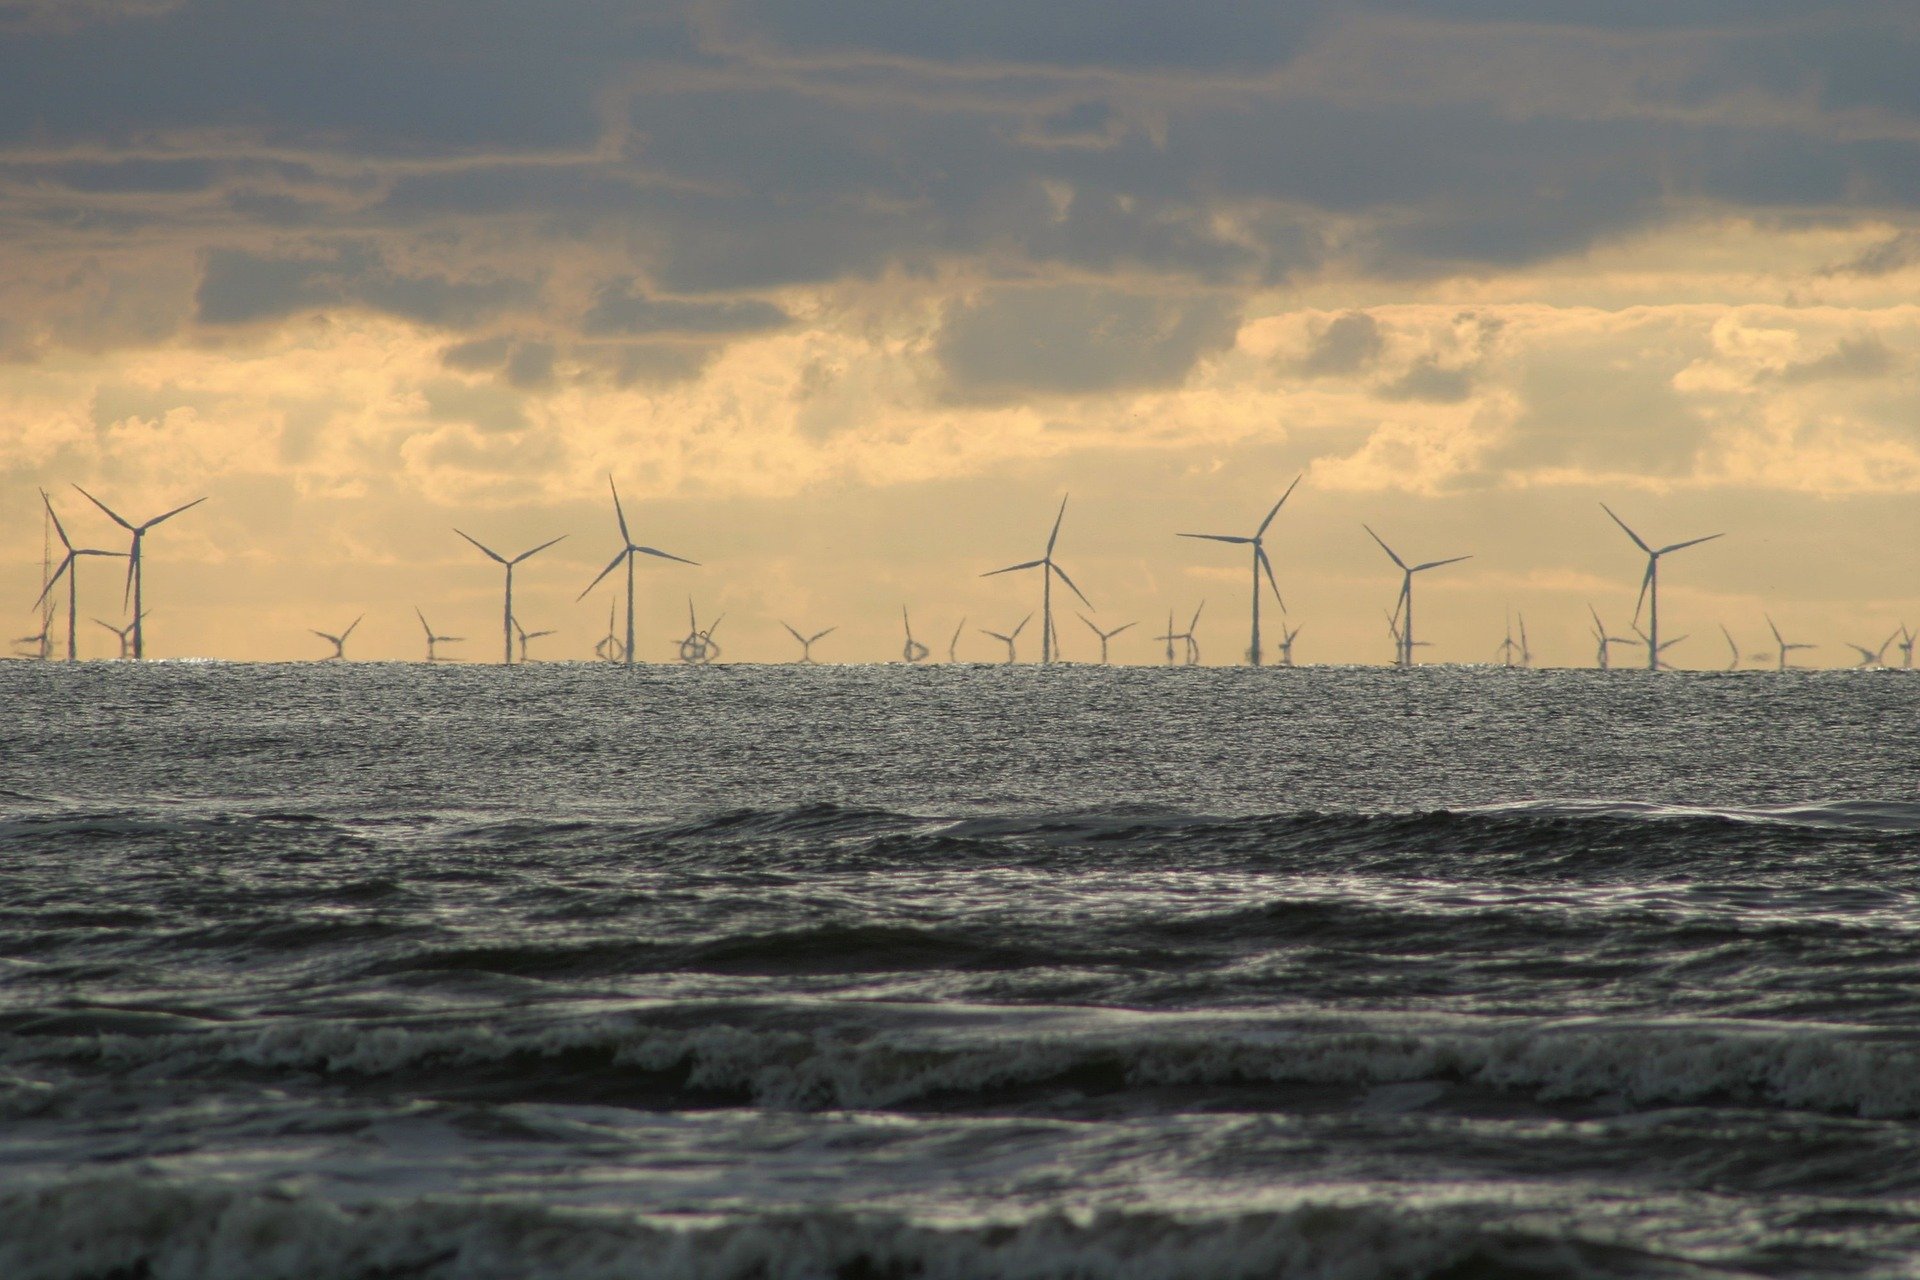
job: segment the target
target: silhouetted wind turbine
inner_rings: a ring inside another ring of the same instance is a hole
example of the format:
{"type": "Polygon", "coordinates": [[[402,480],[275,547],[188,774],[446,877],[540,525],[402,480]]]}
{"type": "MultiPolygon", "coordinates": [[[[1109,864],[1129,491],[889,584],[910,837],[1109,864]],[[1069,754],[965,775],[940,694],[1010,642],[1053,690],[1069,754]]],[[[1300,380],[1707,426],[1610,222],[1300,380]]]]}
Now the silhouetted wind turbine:
{"type": "Polygon", "coordinates": [[[1670,646],[1659,642],[1658,585],[1658,568],[1660,558],[1669,553],[1716,539],[1725,535],[1716,534],[1664,546],[1655,550],[1602,502],[1603,509],[1648,557],[1634,616],[1636,627],[1643,607],[1650,602],[1649,626],[1646,633],[1649,656],[1649,670],[1657,670],[1660,662],[1659,654],[1670,646]]]}
{"type": "MultiPolygon", "coordinates": [[[[67,609],[68,617],[67,662],[77,661],[77,564],[80,557],[88,556],[105,557],[123,557],[124,553],[74,547],[52,507],[46,491],[40,490],[45,511],[67,553],[48,579],[39,599],[34,603],[36,609],[49,600],[53,588],[64,574],[69,586],[67,609]]],[[[51,613],[43,619],[43,634],[51,629],[51,613]]]]}
{"type": "Polygon", "coordinates": [[[1818,647],[1815,643],[1790,643],[1785,641],[1779,630],[1769,615],[1764,615],[1778,647],[1778,670],[1786,670],[1789,666],[1789,653],[1793,651],[1818,647]]]}
{"type": "Polygon", "coordinates": [[[132,636],[134,629],[134,622],[129,622],[125,627],[116,627],[111,624],[96,618],[94,622],[116,635],[120,645],[119,657],[123,660],[131,658],[132,649],[132,636]]]}
{"type": "Polygon", "coordinates": [[[609,483],[616,509],[616,518],[624,547],[576,599],[582,599],[624,560],[626,567],[626,639],[624,649],[626,665],[632,666],[635,632],[634,603],[635,571],[633,558],[637,555],[646,555],[691,565],[700,563],[653,548],[633,543],[613,479],[609,475],[609,483]]]}
{"type": "Polygon", "coordinates": [[[1019,635],[1033,615],[1029,614],[1010,633],[1004,634],[982,629],[982,633],[1001,641],[1007,645],[1007,660],[1008,664],[1016,663],[1016,642],[1019,635]]]}
{"type": "Polygon", "coordinates": [[[680,642],[679,656],[682,662],[692,665],[708,665],[720,655],[720,646],[711,638],[725,615],[719,617],[704,630],[700,628],[696,617],[693,600],[688,597],[690,630],[688,636],[680,642]]]}
{"type": "Polygon", "coordinates": [[[1412,583],[1414,574],[1473,558],[1469,556],[1458,556],[1409,566],[1368,526],[1363,523],[1363,527],[1403,572],[1403,583],[1394,614],[1400,652],[1399,665],[1412,666],[1412,649],[1419,646],[1413,638],[1412,583]]]}
{"type": "Polygon", "coordinates": [[[1197,641],[1197,622],[1203,611],[1206,601],[1203,599],[1197,608],[1186,631],[1180,634],[1185,643],[1185,665],[1190,667],[1199,665],[1201,660],[1201,651],[1197,641]]]}
{"type": "Polygon", "coordinates": [[[352,624],[341,633],[337,635],[310,629],[311,633],[334,644],[334,653],[320,661],[344,661],[344,645],[365,615],[354,620],[352,624]]]}
{"type": "Polygon", "coordinates": [[[513,574],[515,566],[564,539],[569,535],[562,535],[539,545],[510,559],[502,556],[456,528],[455,532],[505,568],[505,593],[503,615],[503,665],[511,665],[513,660],[514,620],[512,601],[513,574]]]}
{"type": "Polygon", "coordinates": [[[1741,659],[1739,647],[1729,631],[1724,624],[1718,624],[1729,646],[1730,654],[1729,663],[1725,670],[1730,671],[1738,669],[1741,659]]]}
{"type": "Polygon", "coordinates": [[[465,638],[456,636],[446,636],[436,635],[432,630],[422,611],[416,605],[416,613],[422,625],[427,645],[427,656],[426,661],[430,663],[436,661],[436,643],[462,642],[465,638]]]}
{"type": "Polygon", "coordinates": [[[1051,580],[1056,573],[1090,609],[1091,604],[1063,569],[1056,564],[1052,558],[1063,518],[1067,499],[1064,495],[1046,546],[1046,552],[1040,559],[1013,565],[981,575],[990,576],[1041,567],[1043,574],[1042,629],[1043,663],[1051,663],[1057,646],[1057,636],[1054,629],[1051,611],[1051,580]]]}
{"type": "Polygon", "coordinates": [[[531,632],[526,631],[515,618],[513,624],[519,646],[519,659],[522,664],[529,662],[528,651],[529,642],[533,639],[555,635],[556,631],[550,629],[531,632]]]}
{"type": "Polygon", "coordinates": [[[1252,546],[1252,560],[1251,638],[1248,652],[1250,664],[1257,667],[1263,664],[1260,627],[1260,613],[1262,574],[1284,613],[1285,607],[1277,586],[1270,559],[1264,549],[1263,540],[1266,531],[1302,478],[1298,476],[1272,508],[1252,536],[1241,536],[1183,533],[1177,536],[1189,538],[1219,541],[1224,543],[1252,546]]]}
{"type": "Polygon", "coordinates": [[[956,627],[949,645],[949,663],[957,662],[957,643],[962,634],[967,619],[964,615],[956,627]]]}
{"type": "Polygon", "coordinates": [[[190,502],[151,519],[137,526],[127,521],[98,499],[76,484],[77,489],[132,536],[129,558],[127,589],[131,596],[133,610],[132,655],[135,660],[144,659],[143,606],[143,569],[142,552],[144,535],[155,526],[205,501],[205,497],[190,502]]]}
{"type": "Polygon", "coordinates": [[[1174,642],[1184,638],[1181,634],[1174,631],[1174,616],[1171,610],[1169,612],[1166,633],[1156,639],[1165,642],[1165,663],[1170,666],[1174,664],[1175,660],[1174,642]]]}
{"type": "Polygon", "coordinates": [[[43,626],[37,634],[16,638],[13,642],[14,646],[33,645],[36,651],[31,655],[34,660],[46,661],[51,657],[51,634],[52,622],[50,618],[43,616],[43,626]]]}
{"type": "Polygon", "coordinates": [[[1686,640],[1688,636],[1684,634],[1661,643],[1655,647],[1650,636],[1636,627],[1636,633],[1639,637],[1639,644],[1654,654],[1655,665],[1649,670],[1675,669],[1663,656],[1666,650],[1686,640]]]}
{"type": "Polygon", "coordinates": [[[905,642],[902,653],[903,661],[910,664],[916,664],[926,659],[930,652],[927,646],[916,641],[912,633],[910,618],[907,608],[903,605],[902,610],[903,624],[905,632],[905,642]]]}
{"type": "Polygon", "coordinates": [[[1301,630],[1298,626],[1288,627],[1283,620],[1283,640],[1277,647],[1277,652],[1282,666],[1291,668],[1295,665],[1293,657],[1293,645],[1301,630]]]}
{"type": "Polygon", "coordinates": [[[1886,649],[1900,637],[1902,631],[1896,630],[1875,650],[1847,641],[1848,646],[1861,655],[1860,661],[1856,664],[1856,668],[1866,668],[1885,665],[1884,660],[1886,649]]]}
{"type": "Polygon", "coordinates": [[[837,629],[837,625],[809,636],[802,635],[799,631],[782,620],[782,624],[789,632],[802,646],[802,655],[798,662],[805,664],[817,664],[811,657],[811,644],[825,637],[837,629]]]}
{"type": "Polygon", "coordinates": [[[1903,659],[1902,664],[1902,669],[1912,669],[1916,639],[1920,639],[1902,623],[1900,630],[1901,639],[1896,646],[1901,650],[1903,659]]]}
{"type": "Polygon", "coordinates": [[[622,659],[622,650],[621,643],[615,632],[615,624],[616,606],[610,601],[609,610],[609,621],[606,636],[595,645],[595,654],[607,663],[619,663],[622,659]]]}
{"type": "MultiPolygon", "coordinates": [[[[1389,634],[1395,644],[1395,655],[1394,666],[1407,665],[1401,661],[1409,646],[1405,642],[1396,615],[1383,610],[1383,615],[1387,622],[1389,634]]],[[[1432,647],[1432,642],[1418,641],[1409,647],[1432,647]]]]}
{"type": "Polygon", "coordinates": [[[1101,665],[1109,664],[1108,646],[1111,639],[1137,624],[1136,622],[1129,622],[1109,631],[1103,631],[1084,615],[1076,613],[1081,619],[1099,639],[1101,648],[1101,665]]]}

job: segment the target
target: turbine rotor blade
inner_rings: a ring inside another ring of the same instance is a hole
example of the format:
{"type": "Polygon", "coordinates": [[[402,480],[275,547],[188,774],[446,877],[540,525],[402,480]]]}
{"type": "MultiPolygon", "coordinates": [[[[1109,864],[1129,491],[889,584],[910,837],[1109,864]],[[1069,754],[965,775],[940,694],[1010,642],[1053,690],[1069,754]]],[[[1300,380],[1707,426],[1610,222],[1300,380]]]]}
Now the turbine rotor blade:
{"type": "Polygon", "coordinates": [[[1652,548],[1643,540],[1603,502],[1600,504],[1605,512],[1614,520],[1642,551],[1650,555],[1656,554],[1652,548]]]}
{"type": "Polygon", "coordinates": [[[1413,567],[1409,572],[1416,572],[1424,571],[1473,558],[1470,554],[1420,564],[1413,567]]]}
{"type": "Polygon", "coordinates": [[[1646,598],[1654,580],[1655,566],[1658,560],[1650,555],[1647,568],[1643,576],[1634,614],[1634,620],[1637,625],[1645,604],[1646,598]]]}
{"type": "Polygon", "coordinates": [[[364,614],[355,619],[353,623],[348,627],[341,637],[343,642],[346,638],[350,636],[364,618],[364,614]]]}
{"type": "Polygon", "coordinates": [[[1256,546],[1255,552],[1258,565],[1264,572],[1275,599],[1285,613],[1286,608],[1283,598],[1278,588],[1270,558],[1265,551],[1263,546],[1256,546]]]}
{"type": "Polygon", "coordinates": [[[1257,530],[1255,538],[1263,537],[1268,528],[1292,493],[1304,477],[1302,472],[1283,494],[1270,511],[1257,530]]]}
{"type": "Polygon", "coordinates": [[[1407,572],[1407,565],[1372,529],[1363,522],[1363,527],[1390,557],[1397,566],[1407,572]]]}
{"type": "Polygon", "coordinates": [[[811,636],[806,642],[809,645],[830,634],[837,630],[837,624],[811,636]]]}
{"type": "Polygon", "coordinates": [[[1031,613],[1022,619],[1021,623],[1016,626],[1010,636],[1016,638],[1022,632],[1024,628],[1031,619],[1033,615],[1031,613]]]}
{"type": "Polygon", "coordinates": [[[140,531],[145,531],[207,500],[208,499],[204,497],[183,505],[154,518],[148,521],[140,527],[140,531]]]}
{"type": "Polygon", "coordinates": [[[583,599],[585,595],[589,593],[628,557],[630,550],[624,550],[617,554],[593,581],[577,596],[575,600],[583,599]]]}
{"type": "Polygon", "coordinates": [[[783,621],[781,625],[799,642],[804,645],[808,643],[807,639],[800,634],[795,628],[783,621]]]}
{"type": "Polygon", "coordinates": [[[700,566],[699,562],[667,553],[656,548],[645,546],[630,546],[630,550],[639,553],[691,565],[700,566]]]}
{"type": "Polygon", "coordinates": [[[492,560],[503,565],[508,565],[508,561],[497,553],[479,542],[456,527],[454,531],[460,536],[479,549],[492,560]]]}
{"type": "Polygon", "coordinates": [[[616,510],[616,516],[623,543],[631,545],[631,539],[621,502],[612,476],[609,473],[609,484],[616,510]]]}
{"type": "Polygon", "coordinates": [[[1248,544],[1257,542],[1257,538],[1237,536],[1185,533],[1175,535],[1186,538],[1213,540],[1234,544],[1248,544]]]}
{"type": "Polygon", "coordinates": [[[76,484],[72,486],[80,492],[123,528],[130,532],[139,532],[135,527],[109,508],[101,501],[76,484]]]}
{"type": "Polygon", "coordinates": [[[550,547],[565,539],[568,535],[561,535],[529,550],[514,558],[510,563],[517,564],[550,547]]]}
{"type": "Polygon", "coordinates": [[[1048,561],[1052,571],[1058,574],[1074,592],[1089,608],[1093,608],[1090,602],[1061,567],[1048,561]]]}
{"type": "Polygon", "coordinates": [[[979,575],[981,576],[995,576],[1006,573],[1039,567],[1048,562],[1044,559],[1029,561],[979,575]]]}
{"type": "Polygon", "coordinates": [[[54,587],[73,565],[76,553],[69,551],[68,555],[62,560],[59,566],[48,580],[30,610],[37,610],[44,602],[54,587]]]}
{"type": "Polygon", "coordinates": [[[1047,543],[1046,550],[1047,556],[1050,557],[1054,549],[1064,515],[1064,511],[1067,504],[1067,495],[1063,495],[1059,509],[1047,543]]]}
{"type": "Polygon", "coordinates": [[[74,546],[66,534],[59,518],[51,506],[50,499],[45,490],[41,488],[40,493],[43,500],[43,504],[62,543],[70,552],[74,546]]]}
{"type": "Polygon", "coordinates": [[[1655,554],[1662,555],[1685,548],[1714,540],[1724,536],[1723,532],[1689,540],[1663,547],[1655,554]]]}

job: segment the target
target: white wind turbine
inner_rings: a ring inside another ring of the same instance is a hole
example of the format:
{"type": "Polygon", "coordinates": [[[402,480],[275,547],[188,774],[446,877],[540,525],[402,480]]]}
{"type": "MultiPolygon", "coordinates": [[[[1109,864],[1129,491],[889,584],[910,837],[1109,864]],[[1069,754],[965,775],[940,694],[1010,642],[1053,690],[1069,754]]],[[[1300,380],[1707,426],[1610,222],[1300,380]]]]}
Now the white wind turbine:
{"type": "Polygon", "coordinates": [[[1636,627],[1643,607],[1650,603],[1649,624],[1646,632],[1649,670],[1658,670],[1661,664],[1660,654],[1675,641],[1663,644],[1659,641],[1658,570],[1660,558],[1668,553],[1717,539],[1725,535],[1716,534],[1667,545],[1657,549],[1650,546],[1617,515],[1602,502],[1603,509],[1648,557],[1634,616],[1636,627]]]}
{"type": "Polygon", "coordinates": [[[1011,665],[1017,661],[1016,646],[1017,639],[1032,616],[1030,613],[1009,633],[1000,633],[982,629],[982,633],[1005,643],[1007,647],[1007,663],[1011,665]]]}
{"type": "Polygon", "coordinates": [[[126,593],[130,594],[132,603],[132,657],[136,660],[144,659],[143,559],[142,554],[144,537],[153,527],[205,501],[205,497],[190,502],[136,526],[123,518],[77,484],[73,486],[131,535],[128,576],[126,593]]]}
{"type": "Polygon", "coordinates": [[[1303,477],[1302,473],[1289,487],[1275,504],[1252,536],[1219,535],[1183,533],[1178,536],[1252,547],[1251,571],[1252,575],[1251,634],[1248,652],[1250,664],[1257,667],[1263,664],[1260,625],[1261,587],[1263,572],[1267,584],[1284,613],[1285,608],[1269,558],[1263,544],[1264,535],[1282,507],[1303,477]]]}
{"type": "Polygon", "coordinates": [[[1403,572],[1403,583],[1393,615],[1399,651],[1398,665],[1409,666],[1413,664],[1412,649],[1423,646],[1414,641],[1412,583],[1415,574],[1472,558],[1471,556],[1459,556],[1409,566],[1368,526],[1363,523],[1363,527],[1403,572]]]}
{"type": "Polygon", "coordinates": [[[1764,615],[1778,647],[1778,669],[1783,671],[1789,669],[1789,655],[1791,651],[1816,648],[1818,644],[1810,643],[1790,643],[1785,640],[1769,615],[1764,615]]]}
{"type": "Polygon", "coordinates": [[[514,568],[537,553],[550,547],[569,535],[562,535],[539,545],[510,559],[502,556],[455,527],[455,532],[505,569],[505,593],[503,615],[503,665],[511,665],[513,661],[514,619],[512,599],[514,568]]]}
{"type": "Polygon", "coordinates": [[[991,576],[1040,567],[1043,575],[1042,626],[1043,663],[1052,663],[1058,644],[1051,611],[1051,581],[1055,574],[1090,608],[1094,607],[1062,568],[1052,559],[1068,497],[1063,496],[1043,557],[986,573],[980,576],[991,576]]]}
{"type": "Polygon", "coordinates": [[[912,632],[910,617],[907,609],[903,604],[902,609],[903,624],[905,632],[905,642],[902,653],[902,660],[909,664],[916,664],[925,660],[930,652],[927,646],[916,641],[912,632]]]}
{"type": "Polygon", "coordinates": [[[435,634],[425,618],[423,613],[416,605],[416,613],[422,625],[427,645],[427,662],[431,663],[437,661],[436,648],[437,643],[463,642],[463,637],[435,634]]]}
{"type": "Polygon", "coordinates": [[[838,630],[836,625],[807,637],[783,620],[782,625],[802,646],[802,654],[798,662],[802,664],[817,665],[816,661],[811,658],[811,644],[838,630]]]}
{"type": "MultiPolygon", "coordinates": [[[[53,588],[64,574],[68,578],[68,611],[67,662],[77,661],[77,564],[80,557],[124,557],[124,553],[74,547],[57,515],[53,510],[47,492],[40,490],[45,511],[67,553],[47,581],[40,598],[35,601],[35,609],[50,599],[53,588]]],[[[43,621],[43,635],[51,629],[51,613],[43,621]]]]}
{"type": "Polygon", "coordinates": [[[1103,631],[1083,614],[1075,613],[1099,639],[1101,648],[1101,665],[1109,665],[1108,647],[1111,640],[1138,623],[1129,622],[1110,631],[1103,631]]]}
{"type": "Polygon", "coordinates": [[[609,484],[616,509],[616,515],[623,547],[577,599],[582,599],[610,573],[624,561],[626,566],[626,636],[624,648],[625,664],[631,668],[634,660],[635,619],[634,615],[635,555],[645,555],[691,565],[700,563],[647,546],[636,545],[632,540],[613,479],[609,475],[609,484]]]}
{"type": "Polygon", "coordinates": [[[344,661],[344,645],[365,615],[356,618],[353,623],[341,633],[337,635],[310,629],[311,633],[333,644],[335,652],[320,661],[344,661]]]}

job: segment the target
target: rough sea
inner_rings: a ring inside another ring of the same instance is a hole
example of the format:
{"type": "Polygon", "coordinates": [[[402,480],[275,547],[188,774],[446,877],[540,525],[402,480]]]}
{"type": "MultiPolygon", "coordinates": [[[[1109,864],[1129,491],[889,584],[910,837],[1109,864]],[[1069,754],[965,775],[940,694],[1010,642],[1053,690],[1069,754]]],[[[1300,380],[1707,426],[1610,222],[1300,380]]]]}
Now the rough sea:
{"type": "Polygon", "coordinates": [[[503,1280],[507,1277],[954,1278],[1906,1276],[1920,1265],[1920,675],[1898,671],[1704,674],[1446,668],[714,667],[122,664],[0,663],[0,1276],[10,1280],[503,1280]]]}

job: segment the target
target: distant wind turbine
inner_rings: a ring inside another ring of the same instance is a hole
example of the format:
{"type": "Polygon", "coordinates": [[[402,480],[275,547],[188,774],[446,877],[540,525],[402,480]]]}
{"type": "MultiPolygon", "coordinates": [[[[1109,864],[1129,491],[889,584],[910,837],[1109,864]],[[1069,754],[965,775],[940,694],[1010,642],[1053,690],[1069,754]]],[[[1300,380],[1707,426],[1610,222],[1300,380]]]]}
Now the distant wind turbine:
{"type": "Polygon", "coordinates": [[[52,650],[51,634],[52,630],[52,619],[43,616],[41,630],[36,634],[17,638],[12,642],[15,646],[32,645],[36,651],[30,656],[35,660],[44,661],[50,659],[52,650]]]}
{"type": "Polygon", "coordinates": [[[950,664],[957,662],[957,643],[963,632],[967,618],[963,616],[951,637],[948,651],[950,664]]]}
{"type": "Polygon", "coordinates": [[[111,624],[96,618],[96,623],[116,635],[119,641],[119,657],[123,660],[129,659],[132,655],[132,638],[134,630],[134,623],[130,622],[123,627],[116,627],[111,624]]]}
{"type": "Polygon", "coordinates": [[[1111,640],[1138,623],[1129,622],[1109,631],[1103,631],[1083,614],[1075,613],[1099,639],[1101,648],[1101,665],[1109,665],[1109,654],[1108,647],[1111,640]]]}
{"type": "Polygon", "coordinates": [[[519,646],[519,661],[523,664],[529,662],[528,647],[531,640],[558,634],[552,629],[530,632],[526,631],[515,617],[512,623],[519,646]]]}
{"type": "Polygon", "coordinates": [[[1189,626],[1181,636],[1185,643],[1185,665],[1191,667],[1200,665],[1201,651],[1197,639],[1197,623],[1204,609],[1206,602],[1203,598],[1190,621],[1189,626]]]}
{"type": "Polygon", "coordinates": [[[1684,634],[1662,642],[1656,648],[1649,634],[1636,628],[1636,634],[1639,638],[1639,645],[1648,649],[1654,656],[1655,665],[1648,669],[1653,670],[1674,670],[1673,665],[1664,658],[1665,651],[1686,640],[1688,636],[1684,634]]]}
{"type": "Polygon", "coordinates": [[[1260,625],[1261,586],[1263,576],[1275,599],[1284,612],[1285,607],[1275,579],[1271,561],[1264,548],[1264,535],[1282,507],[1302,478],[1302,473],[1289,487],[1274,505],[1252,536],[1183,533],[1178,536],[1252,547],[1251,571],[1252,575],[1251,632],[1248,654],[1250,664],[1257,667],[1263,664],[1260,625]]]}
{"type": "Polygon", "coordinates": [[[311,633],[333,644],[334,652],[322,661],[344,661],[344,645],[365,615],[361,615],[342,632],[337,635],[310,629],[311,633]]]}
{"type": "Polygon", "coordinates": [[[1648,557],[1634,616],[1636,627],[1643,607],[1650,604],[1647,638],[1649,670],[1658,670],[1661,663],[1659,654],[1671,645],[1659,642],[1658,571],[1660,558],[1669,553],[1716,539],[1725,535],[1719,533],[1663,546],[1656,550],[1647,543],[1603,502],[1602,508],[1648,557]]]}
{"type": "Polygon", "coordinates": [[[1792,651],[1816,648],[1818,644],[1810,643],[1790,643],[1785,641],[1770,615],[1764,615],[1778,647],[1777,654],[1778,670],[1788,670],[1790,665],[1789,655],[1792,651]]]}
{"type": "Polygon", "coordinates": [[[1017,639],[1032,616],[1030,613],[1009,633],[1005,634],[982,629],[982,633],[1005,643],[1007,647],[1007,663],[1012,664],[1017,661],[1016,646],[1017,639]]]}
{"type": "Polygon", "coordinates": [[[427,662],[431,663],[437,660],[436,647],[438,643],[462,642],[465,638],[456,636],[436,635],[426,620],[422,611],[416,605],[416,613],[422,625],[427,645],[427,662]]]}
{"type": "Polygon", "coordinates": [[[1730,653],[1729,662],[1725,670],[1730,671],[1738,669],[1741,662],[1741,655],[1738,644],[1724,624],[1718,624],[1729,646],[1730,653]]]}
{"type": "Polygon", "coordinates": [[[804,635],[789,624],[782,620],[782,625],[802,646],[802,655],[798,661],[803,664],[817,665],[810,652],[812,644],[837,630],[837,625],[808,636],[804,635]]]}
{"type": "MultiPolygon", "coordinates": [[[[67,662],[77,661],[77,566],[80,557],[124,557],[125,553],[75,547],[67,535],[45,491],[40,490],[45,512],[67,553],[48,579],[35,608],[50,600],[53,588],[64,574],[67,579],[68,595],[67,662]]],[[[51,614],[43,620],[43,635],[51,628],[51,614]]]]}
{"type": "Polygon", "coordinates": [[[1170,666],[1174,664],[1175,660],[1174,641],[1185,639],[1183,635],[1174,631],[1174,613],[1170,610],[1168,615],[1167,630],[1162,636],[1154,638],[1165,643],[1165,663],[1170,666]]]}
{"type": "Polygon", "coordinates": [[[505,569],[505,588],[503,618],[503,665],[511,665],[513,661],[514,621],[512,598],[514,567],[538,553],[565,539],[569,535],[562,535],[539,545],[510,559],[502,556],[455,527],[455,532],[505,569]]]}
{"type": "Polygon", "coordinates": [[[596,655],[610,664],[622,662],[623,650],[615,629],[616,604],[609,603],[609,620],[606,636],[594,646],[596,655]]]}
{"type": "Polygon", "coordinates": [[[1884,661],[1885,651],[1901,636],[1901,631],[1895,630],[1882,644],[1877,650],[1849,642],[1846,645],[1861,655],[1855,668],[1866,668],[1885,665],[1884,661]]]}
{"type": "Polygon", "coordinates": [[[1388,632],[1394,643],[1395,658],[1393,666],[1410,665],[1402,660],[1403,656],[1410,657],[1407,653],[1408,648],[1432,647],[1432,642],[1426,641],[1415,642],[1408,646],[1396,615],[1383,610],[1383,615],[1386,619],[1388,632]]]}
{"type": "Polygon", "coordinates": [[[166,512],[137,526],[127,521],[98,499],[75,484],[78,490],[131,535],[127,589],[132,601],[132,657],[136,660],[144,660],[143,560],[142,553],[144,537],[153,527],[205,501],[203,497],[166,512]]]}
{"type": "Polygon", "coordinates": [[[1471,556],[1458,556],[1409,566],[1368,526],[1363,523],[1363,527],[1403,572],[1403,582],[1394,612],[1400,654],[1398,665],[1409,666],[1413,664],[1412,650],[1419,646],[1414,639],[1412,585],[1415,574],[1472,558],[1471,556]]]}
{"type": "Polygon", "coordinates": [[[720,647],[713,637],[713,633],[724,618],[724,614],[703,630],[697,622],[693,600],[690,596],[688,601],[690,630],[686,638],[680,642],[679,655],[681,661],[690,665],[710,665],[721,653],[720,647]]]}
{"type": "Polygon", "coordinates": [[[981,575],[990,576],[1036,568],[1041,568],[1043,577],[1042,624],[1043,663],[1052,663],[1058,644],[1051,611],[1051,585],[1055,574],[1090,608],[1094,608],[1071,578],[1052,558],[1064,515],[1067,499],[1064,495],[1055,522],[1047,541],[1045,554],[1038,559],[1013,565],[981,575]]]}
{"type": "Polygon", "coordinates": [[[1283,640],[1277,647],[1277,655],[1282,666],[1290,668],[1295,665],[1293,655],[1293,645],[1301,630],[1299,626],[1288,627],[1283,621],[1283,640]]]}
{"type": "Polygon", "coordinates": [[[1902,669],[1912,669],[1916,639],[1920,639],[1902,623],[1900,630],[1901,638],[1896,646],[1902,652],[1902,669]]]}
{"type": "Polygon", "coordinates": [[[902,653],[902,660],[909,664],[916,664],[925,660],[929,655],[930,651],[927,646],[916,641],[911,630],[911,623],[907,608],[903,604],[902,609],[903,624],[905,632],[905,642],[902,653]]]}
{"type": "Polygon", "coordinates": [[[626,636],[624,648],[625,664],[631,668],[634,660],[635,620],[634,614],[635,556],[645,555],[691,565],[699,563],[654,548],[633,543],[613,479],[609,475],[609,484],[615,506],[618,525],[623,545],[621,550],[577,598],[582,599],[610,573],[624,561],[626,566],[626,636]]]}

